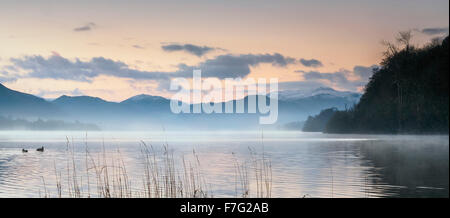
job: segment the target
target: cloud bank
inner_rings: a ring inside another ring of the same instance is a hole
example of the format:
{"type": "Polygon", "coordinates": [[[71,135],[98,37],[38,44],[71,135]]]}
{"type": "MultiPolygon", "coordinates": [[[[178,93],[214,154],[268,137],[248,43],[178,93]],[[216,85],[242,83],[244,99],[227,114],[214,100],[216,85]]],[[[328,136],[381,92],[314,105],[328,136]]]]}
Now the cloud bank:
{"type": "Polygon", "coordinates": [[[313,82],[317,82],[321,83],[326,86],[332,85],[343,89],[355,91],[359,90],[363,86],[368,82],[373,73],[373,70],[378,68],[377,64],[368,67],[362,66],[356,66],[351,70],[342,69],[338,71],[334,72],[329,72],[307,71],[295,71],[301,74],[306,81],[313,82]]]}
{"type": "Polygon", "coordinates": [[[34,56],[26,56],[22,58],[11,58],[10,60],[16,68],[29,72],[22,77],[41,78],[46,78],[70,80],[90,82],[95,77],[102,75],[106,75],[124,78],[141,79],[163,79],[168,77],[165,73],[141,71],[132,69],[126,64],[120,61],[116,61],[100,57],[93,58],[89,61],[82,61],[78,59],[72,61],[61,56],[53,55],[47,58],[38,55],[34,56]]]}
{"type": "Polygon", "coordinates": [[[20,75],[20,77],[35,78],[45,78],[69,80],[89,82],[94,78],[103,75],[140,80],[165,80],[176,77],[183,77],[190,78],[194,69],[202,69],[202,77],[216,77],[221,79],[228,78],[246,77],[251,71],[250,67],[257,66],[264,63],[279,67],[285,67],[289,64],[295,63],[295,59],[276,53],[272,54],[221,55],[214,58],[205,60],[197,65],[192,66],[181,63],[176,71],[171,72],[145,71],[133,69],[123,62],[109,59],[102,57],[95,57],[86,62],[79,59],[70,60],[59,55],[53,55],[47,58],[39,55],[31,56],[26,56],[19,58],[11,58],[10,61],[13,65],[8,66],[4,68],[3,75],[19,75],[17,72],[28,72],[24,75],[20,75]]]}
{"type": "MultiPolygon", "coordinates": [[[[289,65],[299,64],[299,60],[294,58],[288,57],[278,53],[266,54],[241,54],[237,55],[231,54],[220,55],[213,58],[207,59],[195,65],[189,65],[182,63],[178,64],[176,70],[172,71],[147,71],[134,69],[125,63],[103,57],[95,57],[89,60],[69,59],[59,55],[54,54],[48,57],[44,57],[39,55],[31,56],[25,56],[18,58],[10,58],[11,65],[3,67],[0,71],[0,82],[9,82],[14,81],[20,78],[31,78],[64,80],[68,80],[86,82],[91,82],[97,77],[102,76],[109,76],[128,79],[138,81],[152,80],[157,82],[159,88],[163,88],[167,86],[170,79],[178,77],[191,78],[193,70],[202,69],[202,77],[206,78],[213,77],[221,79],[230,78],[245,78],[251,73],[251,69],[262,64],[269,64],[275,67],[285,68],[289,65]]],[[[286,86],[300,84],[303,86],[330,86],[337,88],[354,91],[359,91],[368,81],[377,65],[370,66],[356,66],[351,70],[342,69],[334,72],[320,72],[316,70],[306,71],[303,70],[295,71],[303,77],[304,81],[296,81],[292,83],[285,83],[286,86]]],[[[307,65],[318,67],[321,61],[307,60],[303,59],[307,65]]]]}

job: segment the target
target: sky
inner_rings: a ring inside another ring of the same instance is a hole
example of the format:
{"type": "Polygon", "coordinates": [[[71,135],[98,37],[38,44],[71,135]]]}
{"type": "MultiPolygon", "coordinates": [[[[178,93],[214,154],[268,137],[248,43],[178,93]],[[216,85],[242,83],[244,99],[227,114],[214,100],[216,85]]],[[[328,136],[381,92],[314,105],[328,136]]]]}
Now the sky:
{"type": "Polygon", "coordinates": [[[218,78],[222,81],[226,78],[278,78],[280,90],[295,89],[302,90],[327,86],[338,90],[361,92],[370,77],[373,68],[381,62],[383,49],[382,40],[393,41],[399,31],[412,30],[413,36],[412,44],[421,46],[434,38],[448,35],[449,19],[449,0],[362,0],[358,1],[348,0],[320,0],[286,1],[247,0],[207,1],[203,0],[127,1],[98,1],[0,0],[0,82],[10,88],[50,99],[65,95],[73,96],[86,95],[98,97],[111,101],[122,101],[135,95],[144,94],[171,97],[174,93],[168,89],[171,79],[178,77],[191,78],[193,69],[200,69],[204,78],[218,78]]]}

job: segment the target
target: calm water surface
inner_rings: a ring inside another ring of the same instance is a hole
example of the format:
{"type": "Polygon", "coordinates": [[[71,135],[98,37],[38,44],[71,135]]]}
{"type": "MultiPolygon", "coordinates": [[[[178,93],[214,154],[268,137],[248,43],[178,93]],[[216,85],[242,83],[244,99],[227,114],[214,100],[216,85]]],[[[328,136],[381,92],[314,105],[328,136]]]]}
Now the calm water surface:
{"type": "MultiPolygon", "coordinates": [[[[134,193],[140,193],[143,186],[143,162],[141,141],[153,146],[157,151],[162,151],[162,147],[166,142],[174,153],[175,160],[190,155],[194,149],[201,164],[201,171],[214,197],[236,197],[235,161],[244,162],[250,159],[250,148],[259,153],[263,152],[272,161],[272,197],[437,197],[449,197],[449,136],[401,136],[379,135],[339,135],[315,133],[287,132],[131,132],[50,132],[0,131],[0,197],[42,197],[44,192],[53,197],[57,196],[55,174],[61,174],[63,190],[67,183],[66,170],[68,155],[66,141],[73,143],[74,156],[83,193],[87,192],[87,177],[85,172],[86,146],[93,158],[105,154],[107,158],[119,155],[123,159],[134,193]],[[34,149],[45,145],[45,152],[41,153],[34,149]],[[22,153],[21,148],[29,149],[29,153],[22,153]]],[[[90,180],[91,188],[95,186],[94,175],[90,180]]],[[[62,196],[68,196],[64,191],[62,196]]]]}

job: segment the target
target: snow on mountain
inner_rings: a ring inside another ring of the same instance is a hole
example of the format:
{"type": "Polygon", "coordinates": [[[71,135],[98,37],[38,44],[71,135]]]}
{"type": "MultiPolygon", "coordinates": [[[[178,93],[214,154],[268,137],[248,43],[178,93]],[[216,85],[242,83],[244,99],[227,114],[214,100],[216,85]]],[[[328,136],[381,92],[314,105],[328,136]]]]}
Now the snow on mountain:
{"type": "Polygon", "coordinates": [[[288,90],[278,91],[278,99],[281,100],[289,101],[307,98],[316,96],[325,97],[323,98],[330,97],[328,98],[338,97],[345,98],[349,100],[354,102],[358,101],[361,96],[361,94],[360,93],[345,91],[338,91],[334,89],[327,87],[320,87],[320,88],[308,90],[288,90]]]}
{"type": "Polygon", "coordinates": [[[126,100],[121,103],[125,103],[136,102],[147,101],[163,101],[168,99],[159,96],[155,96],[143,94],[140,95],[137,95],[126,100]]]}

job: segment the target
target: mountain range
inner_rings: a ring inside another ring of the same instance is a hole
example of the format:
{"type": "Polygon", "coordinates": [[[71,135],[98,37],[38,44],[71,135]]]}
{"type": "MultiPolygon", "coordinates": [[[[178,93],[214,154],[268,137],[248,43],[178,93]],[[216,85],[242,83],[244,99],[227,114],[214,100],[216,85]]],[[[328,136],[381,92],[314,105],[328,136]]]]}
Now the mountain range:
{"type": "Polygon", "coordinates": [[[285,101],[302,99],[315,96],[321,96],[325,98],[328,97],[332,98],[339,97],[346,98],[348,101],[353,102],[357,102],[361,96],[361,94],[353,92],[345,91],[338,91],[328,87],[319,87],[319,88],[307,90],[287,90],[279,91],[277,92],[279,101],[280,100],[285,100],[285,101]]]}
{"type": "MultiPolygon", "coordinates": [[[[239,114],[235,113],[229,114],[207,114],[203,113],[197,114],[173,114],[170,109],[170,100],[159,96],[143,95],[138,95],[121,102],[110,102],[97,97],[83,96],[68,96],[64,95],[54,100],[48,100],[32,95],[11,90],[0,84],[0,116],[27,119],[51,119],[72,122],[77,121],[96,124],[103,129],[134,129],[154,129],[158,130],[165,129],[179,130],[196,128],[201,130],[214,129],[232,130],[241,129],[256,129],[261,127],[258,123],[259,116],[268,116],[257,113],[253,114],[245,113],[239,114]]],[[[361,94],[350,92],[342,92],[329,88],[324,87],[319,89],[304,91],[279,91],[278,96],[278,121],[272,125],[265,126],[265,128],[276,128],[287,123],[306,120],[309,115],[314,115],[327,108],[335,107],[339,109],[350,107],[358,102],[361,94]]],[[[243,99],[233,101],[234,106],[239,101],[243,101],[247,106],[248,96],[243,99]]],[[[266,95],[267,102],[271,100],[266,95]]]]}

